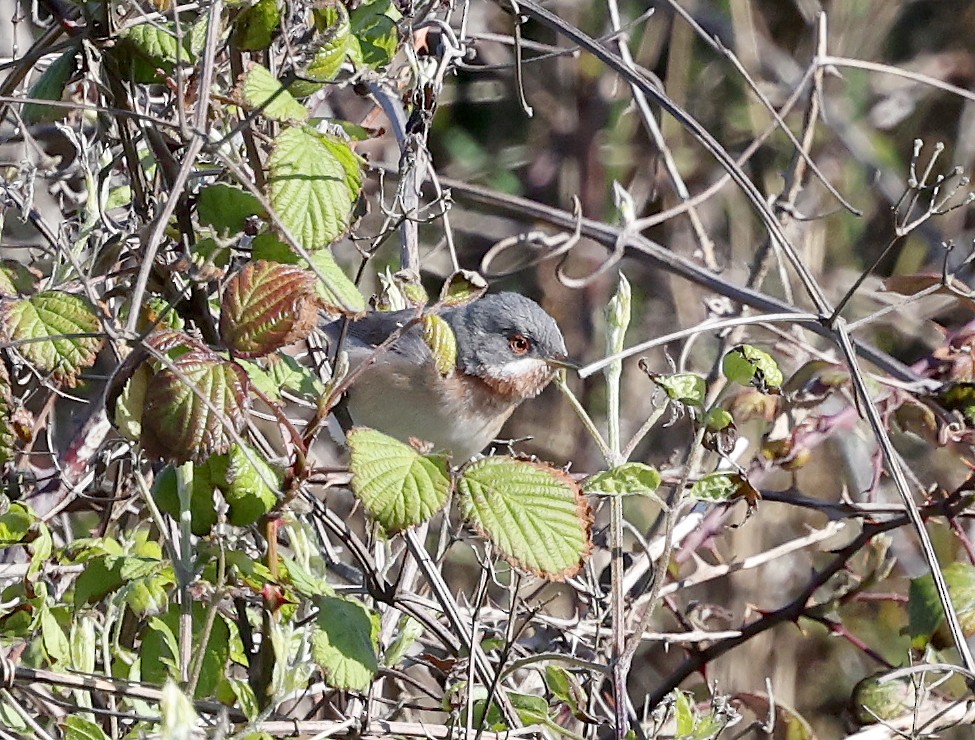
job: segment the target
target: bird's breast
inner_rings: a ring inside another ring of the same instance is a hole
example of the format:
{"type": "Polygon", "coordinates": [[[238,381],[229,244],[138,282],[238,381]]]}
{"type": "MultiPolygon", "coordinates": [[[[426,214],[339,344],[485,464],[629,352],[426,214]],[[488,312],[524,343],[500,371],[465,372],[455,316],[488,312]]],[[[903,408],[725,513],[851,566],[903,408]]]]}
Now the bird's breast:
{"type": "Polygon", "coordinates": [[[481,451],[494,439],[521,399],[502,394],[481,379],[456,371],[443,378],[430,361],[417,365],[400,361],[395,356],[379,358],[365,370],[349,390],[347,403],[350,416],[355,424],[371,427],[404,441],[414,438],[431,443],[435,451],[449,451],[455,463],[460,463],[481,451]]]}

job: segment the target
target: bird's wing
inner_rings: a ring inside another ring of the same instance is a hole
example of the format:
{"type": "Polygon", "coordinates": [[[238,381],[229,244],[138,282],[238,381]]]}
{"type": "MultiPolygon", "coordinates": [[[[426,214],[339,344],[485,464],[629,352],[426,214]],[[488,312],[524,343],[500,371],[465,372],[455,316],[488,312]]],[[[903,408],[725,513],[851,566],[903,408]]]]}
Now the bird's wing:
{"type": "MultiPolygon", "coordinates": [[[[363,356],[388,339],[392,333],[404,326],[416,317],[415,312],[409,310],[392,312],[372,312],[359,319],[349,322],[343,347],[347,351],[354,363],[357,356],[363,356]]],[[[421,326],[415,325],[403,332],[388,351],[419,364],[430,358],[430,351],[423,339],[421,326]]],[[[338,321],[325,325],[323,329],[331,344],[338,340],[341,333],[342,321],[338,321]]]]}

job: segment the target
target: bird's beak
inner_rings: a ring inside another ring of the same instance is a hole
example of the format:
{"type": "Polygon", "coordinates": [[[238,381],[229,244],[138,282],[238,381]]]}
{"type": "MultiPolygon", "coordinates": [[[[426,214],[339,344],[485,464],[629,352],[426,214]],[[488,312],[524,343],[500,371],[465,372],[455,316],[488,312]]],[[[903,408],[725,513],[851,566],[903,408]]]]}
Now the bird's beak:
{"type": "Polygon", "coordinates": [[[562,368],[572,370],[578,370],[582,365],[581,363],[574,360],[565,355],[550,357],[545,359],[548,365],[554,368],[562,368]]]}

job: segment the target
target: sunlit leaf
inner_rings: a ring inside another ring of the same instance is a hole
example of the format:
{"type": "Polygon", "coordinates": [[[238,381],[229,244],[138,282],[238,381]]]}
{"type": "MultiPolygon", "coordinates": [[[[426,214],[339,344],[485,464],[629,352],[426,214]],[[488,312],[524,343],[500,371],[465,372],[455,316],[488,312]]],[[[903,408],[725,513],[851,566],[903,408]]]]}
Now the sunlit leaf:
{"type": "Polygon", "coordinates": [[[915,678],[911,675],[887,678],[884,673],[878,672],[861,680],[853,689],[850,703],[857,721],[862,724],[871,724],[884,720],[890,720],[914,712],[921,698],[919,688],[915,678]]]}
{"type": "Polygon", "coordinates": [[[666,375],[650,374],[651,380],[663,389],[671,400],[697,407],[703,406],[706,392],[706,383],[702,376],[690,373],[679,373],[681,374],[666,375]]]}
{"type": "Polygon", "coordinates": [[[348,56],[352,43],[350,22],[348,12],[343,4],[334,0],[315,8],[316,24],[326,29],[317,41],[318,46],[311,61],[302,75],[318,82],[330,82],[338,76],[342,65],[348,56]]]}
{"type": "Polygon", "coordinates": [[[99,334],[100,327],[98,317],[85,299],[75,295],[59,291],[46,291],[24,299],[13,301],[5,305],[0,313],[3,332],[7,339],[17,344],[17,349],[25,359],[35,365],[40,372],[51,374],[54,379],[70,386],[76,385],[80,371],[93,364],[104,340],[99,334]]]}
{"type": "Polygon", "coordinates": [[[577,573],[591,550],[591,510],[577,483],[563,471],[542,464],[502,457],[488,457],[471,464],[464,469],[457,483],[461,511],[466,521],[486,536],[513,565],[552,580],[561,580],[577,573]]]}
{"type": "Polygon", "coordinates": [[[583,490],[588,494],[593,495],[612,496],[645,495],[662,504],[664,503],[655,493],[661,482],[661,475],[656,469],[643,463],[631,462],[592,475],[583,483],[583,490]]]}
{"type": "Polygon", "coordinates": [[[283,130],[275,140],[269,160],[269,191],[271,204],[280,219],[303,247],[310,250],[320,249],[334,241],[348,230],[351,223],[353,205],[358,197],[362,182],[361,162],[345,142],[335,137],[320,133],[311,127],[297,126],[283,130]]]}
{"type": "Polygon", "coordinates": [[[434,364],[440,375],[445,377],[455,370],[457,358],[457,347],[456,338],[451,327],[441,316],[429,314],[423,317],[422,324],[424,341],[430,350],[434,360],[434,364]]]}
{"type": "Polygon", "coordinates": [[[20,502],[13,502],[0,516],[0,548],[7,547],[21,543],[27,535],[36,518],[33,512],[20,502]]]}
{"type": "Polygon", "coordinates": [[[228,519],[234,526],[246,526],[256,521],[275,506],[281,493],[283,473],[270,465],[252,448],[234,444],[228,454],[224,480],[218,484],[230,508],[228,519]]]}
{"type": "Polygon", "coordinates": [[[66,718],[64,725],[64,740],[109,740],[109,738],[99,725],[79,715],[73,715],[66,718]]]}
{"type": "Polygon", "coordinates": [[[412,447],[372,429],[361,427],[350,430],[347,440],[350,452],[350,470],[352,474],[352,488],[371,516],[389,532],[397,532],[426,521],[445,505],[450,493],[451,485],[447,460],[443,456],[422,455],[412,447]]]}
{"type": "Polygon", "coordinates": [[[374,2],[361,4],[350,13],[351,28],[357,47],[355,55],[358,62],[374,68],[384,67],[393,60],[399,40],[398,30],[395,19],[388,14],[396,12],[388,0],[378,0],[374,2]]]}
{"type": "Polygon", "coordinates": [[[488,285],[484,278],[479,273],[466,270],[460,270],[450,275],[443,285],[438,303],[446,307],[453,307],[468,304],[480,298],[487,291],[488,285]]]}
{"type": "Polygon", "coordinates": [[[277,0],[259,0],[255,4],[245,9],[234,19],[233,26],[232,40],[241,51],[259,51],[265,49],[269,46],[281,20],[277,0]]]}
{"type": "Polygon", "coordinates": [[[784,380],[782,373],[774,359],[767,353],[750,345],[739,345],[727,353],[722,360],[722,371],[729,380],[743,386],[752,386],[763,392],[772,393],[777,393],[784,380]]]}
{"type": "Polygon", "coordinates": [[[307,108],[294,97],[271,73],[268,69],[252,61],[238,83],[237,94],[242,104],[249,110],[257,110],[268,119],[280,121],[305,121],[309,116],[307,108]]]}

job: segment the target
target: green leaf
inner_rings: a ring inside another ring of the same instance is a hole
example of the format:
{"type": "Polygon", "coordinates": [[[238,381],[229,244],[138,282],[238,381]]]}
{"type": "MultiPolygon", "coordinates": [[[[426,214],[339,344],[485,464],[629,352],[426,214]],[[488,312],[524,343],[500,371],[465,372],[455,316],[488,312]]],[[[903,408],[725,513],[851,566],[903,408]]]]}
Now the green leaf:
{"type": "Polygon", "coordinates": [[[232,41],[241,51],[258,51],[266,49],[271,43],[275,31],[280,25],[280,16],[276,0],[259,0],[254,5],[242,11],[235,19],[233,25],[232,41]]]}
{"type": "Polygon", "coordinates": [[[7,547],[21,543],[25,538],[36,519],[34,513],[23,504],[15,501],[0,517],[0,548],[7,547]]]}
{"type": "Polygon", "coordinates": [[[53,552],[53,540],[50,529],[44,522],[37,522],[33,529],[34,537],[27,546],[30,553],[30,563],[27,576],[28,580],[34,581],[40,576],[51,557],[53,552]]]}
{"type": "Polygon", "coordinates": [[[264,359],[266,370],[277,389],[287,390],[302,396],[317,398],[324,394],[324,386],[318,376],[312,369],[301,364],[294,358],[285,354],[277,353],[268,356],[264,359]]]}
{"type": "Polygon", "coordinates": [[[215,183],[202,189],[197,198],[197,213],[202,224],[212,226],[222,237],[241,233],[245,227],[248,218],[255,216],[267,217],[264,209],[259,200],[251,193],[225,183],[215,183]]]}
{"type": "Polygon", "coordinates": [[[722,360],[722,371],[729,380],[743,386],[752,386],[765,393],[777,393],[782,385],[784,378],[777,364],[770,355],[750,345],[739,345],[728,352],[722,360]]]}
{"type": "Polygon", "coordinates": [[[632,462],[623,464],[609,470],[597,473],[587,479],[582,486],[586,494],[608,496],[648,495],[658,502],[662,502],[654,493],[661,483],[660,473],[654,468],[642,463],[632,462]]]}
{"type": "MultiPolygon", "coordinates": [[[[214,456],[204,464],[194,466],[194,470],[190,504],[191,530],[194,535],[203,536],[208,534],[217,521],[217,515],[213,496],[216,486],[212,473],[214,456]]],[[[178,520],[180,513],[177,478],[175,468],[170,464],[158,475],[153,490],[153,496],[161,511],[178,520]]]]}
{"type": "Polygon", "coordinates": [[[690,695],[678,689],[674,691],[675,697],[675,704],[676,736],[682,738],[690,736],[693,731],[696,717],[693,706],[690,701],[690,695]]]}
{"type": "Polygon", "coordinates": [[[548,702],[544,697],[516,692],[508,692],[507,694],[520,719],[525,725],[544,724],[549,721],[549,711],[548,702]]]}
{"type": "Polygon", "coordinates": [[[192,740],[196,735],[199,721],[193,704],[173,679],[166,681],[159,704],[160,716],[160,737],[170,740],[192,740]]]}
{"type": "Polygon", "coordinates": [[[27,298],[8,303],[0,316],[4,333],[9,340],[16,343],[21,355],[43,373],[50,373],[53,379],[71,387],[77,385],[79,372],[93,364],[103,343],[98,318],[87,301],[75,295],[59,291],[46,291],[27,298]]]}
{"type": "Polygon", "coordinates": [[[125,602],[136,616],[143,619],[150,616],[155,616],[165,613],[169,607],[169,590],[176,580],[170,571],[133,579],[127,583],[119,590],[125,602]]]}
{"type": "Polygon", "coordinates": [[[396,12],[388,0],[379,1],[360,5],[350,13],[351,29],[358,47],[356,51],[356,61],[373,68],[379,68],[388,65],[395,55],[399,40],[396,22],[389,14],[396,12]]]}
{"type": "MultiPolygon", "coordinates": [[[[253,721],[259,716],[261,707],[252,688],[245,679],[228,676],[227,680],[230,687],[236,700],[236,707],[240,709],[249,720],[253,721]]],[[[257,740],[262,733],[252,733],[246,736],[244,740],[257,740]]],[[[270,736],[267,740],[274,740],[270,736]]]]}
{"type": "Polygon", "coordinates": [[[352,489],[372,517],[382,525],[387,532],[398,532],[426,521],[445,505],[451,490],[448,460],[441,456],[424,456],[408,445],[372,429],[358,427],[351,430],[348,436],[352,489]]]}
{"type": "Polygon", "coordinates": [[[423,635],[425,630],[421,623],[408,615],[403,615],[398,622],[393,641],[386,650],[384,656],[384,664],[388,667],[394,667],[400,662],[423,635]]]}
{"type": "Polygon", "coordinates": [[[324,577],[320,577],[308,571],[294,559],[283,557],[283,561],[286,566],[287,579],[296,591],[305,596],[329,596],[334,595],[334,590],[324,577]]]}
{"type": "Polygon", "coordinates": [[[730,412],[720,407],[715,407],[710,410],[706,416],[705,421],[705,425],[709,431],[720,431],[734,424],[734,419],[730,412]]]}
{"type": "Polygon", "coordinates": [[[701,407],[704,403],[706,392],[706,385],[704,377],[691,373],[683,373],[679,374],[667,375],[650,374],[651,380],[663,389],[671,400],[686,404],[695,407],[701,407]]]}
{"type": "Polygon", "coordinates": [[[314,9],[316,25],[324,26],[326,30],[319,41],[319,45],[303,76],[318,82],[329,82],[335,80],[352,47],[351,27],[348,12],[341,2],[330,2],[314,9]]]}
{"type": "Polygon", "coordinates": [[[69,663],[70,648],[67,637],[54,615],[48,607],[41,609],[40,621],[41,636],[45,652],[53,662],[62,664],[69,663]]]}
{"type": "MultiPolygon", "coordinates": [[[[194,602],[192,606],[192,624],[193,656],[202,651],[204,657],[194,697],[200,699],[210,697],[225,673],[230,651],[230,630],[225,620],[219,615],[215,618],[206,646],[201,643],[206,624],[207,603],[194,602]]],[[[142,679],[150,683],[163,684],[171,677],[178,677],[178,673],[169,668],[178,664],[179,656],[173,652],[177,642],[171,637],[177,634],[180,617],[180,607],[174,603],[164,617],[155,617],[150,620],[150,628],[146,631],[141,648],[142,679]]]]}
{"type": "Polygon", "coordinates": [[[315,275],[296,266],[258,260],[247,264],[229,280],[224,291],[221,308],[220,327],[221,338],[234,354],[246,358],[260,357],[306,338],[318,323],[318,302],[315,296],[315,275]]]}
{"type": "Polygon", "coordinates": [[[74,601],[75,610],[81,609],[84,605],[99,602],[109,594],[119,589],[123,584],[121,573],[123,558],[114,556],[104,556],[89,560],[86,564],[84,569],[75,582],[74,601]]]}
{"type": "Polygon", "coordinates": [[[312,658],[323,671],[327,683],[334,688],[361,691],[367,690],[379,667],[377,658],[379,626],[378,616],[370,612],[360,602],[335,596],[324,596],[315,600],[318,609],[311,641],[312,658]]]}
{"type": "Polygon", "coordinates": [[[269,160],[269,188],[271,205],[283,223],[305,249],[316,250],[333,242],[345,233],[351,225],[352,209],[361,189],[362,175],[359,159],[345,142],[336,137],[323,134],[308,126],[296,126],[283,130],[275,140],[269,160]]]}
{"type": "MultiPolygon", "coordinates": [[[[936,647],[952,643],[945,625],[945,618],[932,576],[929,574],[911,581],[909,592],[908,614],[909,618],[909,630],[913,647],[922,649],[930,642],[934,642],[936,647]]],[[[943,569],[943,573],[951,600],[959,619],[964,634],[967,638],[975,633],[975,566],[968,563],[958,561],[950,564],[943,569]]]]}
{"type": "Polygon", "coordinates": [[[173,361],[174,370],[165,368],[157,372],[147,391],[142,422],[142,445],[149,454],[174,462],[202,462],[212,455],[225,453],[243,428],[247,406],[247,378],[242,368],[234,363],[222,360],[211,351],[190,351],[173,361]]]}
{"type": "MultiPolygon", "coordinates": [[[[36,80],[29,90],[28,97],[37,100],[61,101],[67,84],[76,70],[76,59],[79,50],[77,46],[73,46],[58,57],[36,80]]],[[[52,106],[36,103],[29,103],[24,105],[21,115],[25,124],[29,126],[41,123],[50,123],[61,119],[70,112],[69,108],[52,106]]]]}
{"type": "Polygon", "coordinates": [[[152,378],[151,367],[143,362],[130,376],[116,400],[113,421],[114,426],[121,435],[131,441],[137,441],[141,438],[142,430],[142,418],[145,402],[145,396],[152,378]]]}
{"type": "Polygon", "coordinates": [[[154,21],[138,24],[120,33],[120,39],[125,50],[134,53],[134,70],[137,75],[137,80],[145,82],[152,81],[155,67],[167,72],[172,71],[177,63],[185,65],[193,63],[205,44],[207,22],[205,17],[201,17],[198,22],[190,26],[183,25],[183,44],[181,45],[177,37],[175,24],[171,22],[165,23],[154,21]]]}
{"type": "Polygon", "coordinates": [[[352,317],[360,315],[368,308],[366,302],[356,285],[346,275],[338,265],[329,250],[319,250],[312,255],[310,268],[317,274],[316,290],[320,300],[326,309],[335,312],[352,317]]]}
{"type": "Polygon", "coordinates": [[[18,294],[30,294],[35,288],[37,279],[26,265],[10,259],[0,260],[0,296],[14,296],[18,294]]]}
{"type": "Polygon", "coordinates": [[[95,669],[97,645],[95,631],[95,622],[93,618],[75,613],[71,626],[69,638],[70,667],[76,672],[93,673],[95,669]]]}
{"type": "Polygon", "coordinates": [[[307,108],[294,97],[271,73],[268,69],[255,62],[250,62],[247,70],[242,76],[237,89],[239,98],[243,106],[250,110],[258,110],[268,119],[280,121],[306,121],[309,116],[307,108]]]}
{"type": "Polygon", "coordinates": [[[574,705],[575,701],[575,697],[573,689],[573,680],[568,671],[556,665],[547,665],[545,668],[545,682],[550,692],[559,700],[570,705],[574,705]]]}
{"type": "Polygon", "coordinates": [[[864,724],[873,724],[881,720],[892,720],[914,711],[922,699],[918,685],[911,675],[888,679],[882,671],[860,680],[853,690],[850,703],[857,720],[864,724]]]}
{"type": "Polygon", "coordinates": [[[459,270],[450,275],[443,285],[438,302],[445,307],[453,307],[468,304],[483,296],[489,285],[479,273],[466,270],[459,270]]]}
{"type": "Polygon", "coordinates": [[[99,725],[79,715],[71,715],[65,721],[64,740],[109,740],[109,737],[104,732],[99,725]]]}
{"type": "Polygon", "coordinates": [[[690,495],[697,500],[716,502],[728,501],[734,498],[738,493],[742,478],[736,473],[712,473],[702,477],[694,483],[690,490],[690,495]]]}
{"type": "Polygon", "coordinates": [[[228,520],[235,526],[246,526],[256,521],[276,505],[282,489],[283,473],[270,465],[252,448],[234,444],[227,456],[225,479],[222,484],[218,483],[229,506],[228,520]]]}
{"type": "Polygon", "coordinates": [[[422,322],[423,337],[426,344],[432,353],[435,367],[442,377],[446,377],[456,369],[457,355],[457,344],[455,335],[451,327],[442,317],[432,314],[424,315],[422,322]]]}
{"type": "Polygon", "coordinates": [[[561,580],[578,572],[591,550],[591,510],[577,483],[563,471],[542,464],[502,457],[488,457],[473,463],[465,468],[457,484],[461,511],[466,521],[485,535],[513,565],[552,580],[561,580]]]}

